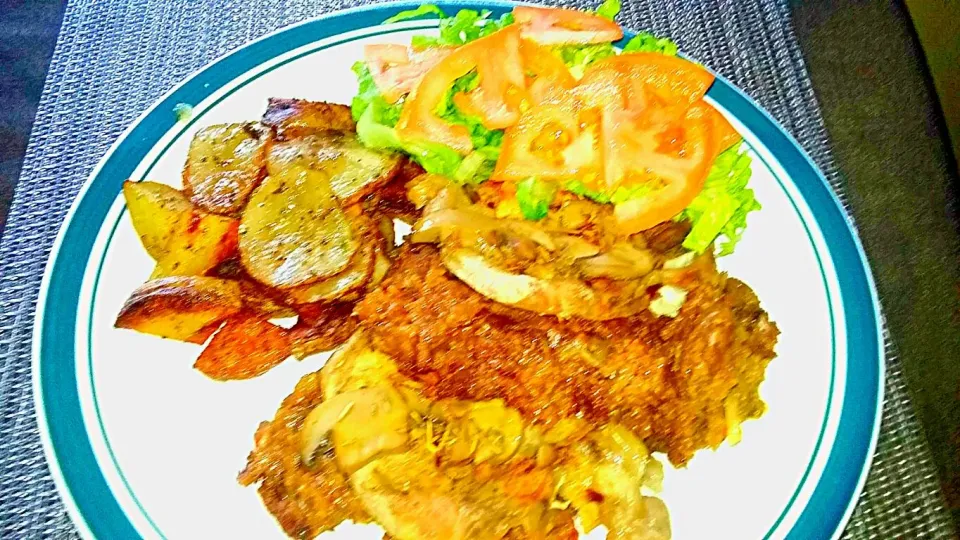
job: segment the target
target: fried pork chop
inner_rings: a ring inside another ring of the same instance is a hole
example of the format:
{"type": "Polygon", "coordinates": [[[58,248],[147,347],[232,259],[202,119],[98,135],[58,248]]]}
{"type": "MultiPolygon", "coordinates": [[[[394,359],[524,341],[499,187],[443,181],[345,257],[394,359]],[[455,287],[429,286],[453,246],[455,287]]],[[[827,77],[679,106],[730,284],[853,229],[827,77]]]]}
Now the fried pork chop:
{"type": "Polygon", "coordinates": [[[239,474],[239,483],[247,486],[260,483],[258,490],[266,507],[291,538],[310,539],[346,520],[361,523],[371,521],[356,495],[350,488],[347,476],[340,471],[331,459],[318,459],[309,467],[302,462],[300,456],[300,430],[307,415],[323,401],[320,371],[302,377],[291,395],[284,400],[272,421],[261,423],[255,435],[255,448],[250,454],[246,468],[239,474]]]}
{"type": "Polygon", "coordinates": [[[767,364],[773,357],[778,332],[747,285],[718,271],[712,256],[701,256],[687,268],[671,271],[664,281],[687,290],[686,299],[676,318],[658,317],[647,311],[631,317],[600,321],[539,315],[490,301],[451,275],[442,265],[438,250],[429,246],[405,246],[384,284],[358,304],[355,311],[375,348],[395,358],[401,374],[422,384],[425,395],[431,399],[487,400],[500,398],[534,424],[549,426],[564,418],[580,417],[595,425],[619,421],[656,451],[664,451],[675,465],[685,464],[697,449],[717,446],[745,419],[759,416],[765,407],[757,392],[767,364]]]}

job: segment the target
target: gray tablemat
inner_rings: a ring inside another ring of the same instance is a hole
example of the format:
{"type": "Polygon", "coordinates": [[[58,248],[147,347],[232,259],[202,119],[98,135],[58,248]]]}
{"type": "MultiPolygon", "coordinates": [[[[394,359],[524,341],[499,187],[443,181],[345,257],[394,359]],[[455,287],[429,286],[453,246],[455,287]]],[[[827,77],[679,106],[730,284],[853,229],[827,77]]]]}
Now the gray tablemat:
{"type": "MultiPolygon", "coordinates": [[[[360,1],[315,0],[119,1],[74,0],[68,4],[5,234],[0,245],[0,538],[63,538],[77,536],[52,483],[41,449],[31,391],[31,334],[39,284],[50,249],[67,209],[91,171],[117,137],[146,108],[181,79],[213,59],[275,29],[323,13],[364,3],[360,1]]],[[[728,0],[699,2],[679,0],[626,0],[621,19],[623,25],[674,37],[685,50],[725,76],[753,97],[800,141],[844,201],[843,178],[833,162],[823,122],[791,26],[786,0],[728,0]]],[[[886,395],[881,435],[866,488],[844,535],[850,538],[950,538],[954,536],[927,447],[907,394],[901,365],[888,338],[886,395]]]]}

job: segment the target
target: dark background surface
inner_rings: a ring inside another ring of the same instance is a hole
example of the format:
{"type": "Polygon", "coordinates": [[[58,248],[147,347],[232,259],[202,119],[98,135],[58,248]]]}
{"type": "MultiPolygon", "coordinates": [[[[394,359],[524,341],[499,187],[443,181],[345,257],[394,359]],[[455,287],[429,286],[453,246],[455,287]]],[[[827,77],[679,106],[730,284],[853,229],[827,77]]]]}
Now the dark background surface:
{"type": "MultiPolygon", "coordinates": [[[[947,124],[957,133],[960,105],[958,65],[960,61],[960,24],[960,3],[949,0],[908,0],[911,12],[903,4],[876,1],[838,2],[817,1],[793,2],[794,23],[832,141],[836,160],[846,179],[849,197],[883,299],[891,332],[900,349],[911,393],[929,441],[955,521],[960,523],[960,220],[960,192],[947,124]],[[939,88],[943,104],[935,96],[939,88]]],[[[63,2],[0,0],[0,232],[6,217],[62,17],[63,2]]]]}

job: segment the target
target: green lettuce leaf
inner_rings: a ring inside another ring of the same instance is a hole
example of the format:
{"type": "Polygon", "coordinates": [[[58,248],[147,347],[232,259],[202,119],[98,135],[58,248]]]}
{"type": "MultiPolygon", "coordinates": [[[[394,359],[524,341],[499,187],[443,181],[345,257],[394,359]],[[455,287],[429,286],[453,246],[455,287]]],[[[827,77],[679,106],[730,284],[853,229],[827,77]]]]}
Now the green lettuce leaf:
{"type": "Polygon", "coordinates": [[[629,40],[622,50],[623,53],[648,52],[652,52],[664,54],[670,56],[675,56],[679,53],[676,44],[668,38],[659,38],[651,33],[647,32],[641,32],[629,40]]]}
{"type": "Polygon", "coordinates": [[[388,103],[383,98],[378,89],[368,68],[364,62],[358,60],[351,68],[357,77],[358,83],[358,91],[351,102],[351,111],[355,121],[359,122],[369,107],[373,109],[371,121],[391,127],[395,126],[399,119],[402,102],[393,104],[388,103]]]}
{"type": "Polygon", "coordinates": [[[596,14],[599,16],[607,19],[613,21],[619,13],[621,9],[621,0],[605,0],[596,10],[596,14]]]}
{"type": "Polygon", "coordinates": [[[368,148],[387,150],[398,150],[407,154],[429,172],[450,177],[461,183],[477,184],[489,178],[498,159],[503,135],[502,130],[488,130],[480,123],[479,119],[462,113],[453,102],[452,96],[457,92],[468,91],[477,85],[477,75],[473,73],[459,79],[438,106],[437,115],[449,122],[466,126],[470,132],[475,150],[464,158],[454,150],[444,145],[422,142],[401,141],[396,132],[395,127],[399,119],[402,102],[390,104],[385,101],[376,86],[369,70],[363,62],[356,62],[352,68],[358,79],[358,92],[351,102],[351,111],[357,123],[357,137],[368,148]]]}
{"type": "Polygon", "coordinates": [[[516,198],[524,218],[530,220],[538,220],[542,219],[546,216],[557,192],[555,184],[551,182],[543,182],[539,181],[535,178],[527,178],[517,184],[516,198]]]}
{"type": "Polygon", "coordinates": [[[581,180],[570,180],[563,186],[566,190],[578,196],[587,198],[599,203],[604,204],[611,202],[610,196],[602,192],[594,191],[590,190],[581,180]]]}
{"type": "Polygon", "coordinates": [[[363,62],[356,62],[352,68],[358,79],[358,92],[351,102],[351,112],[357,123],[357,137],[368,148],[387,150],[399,150],[408,154],[428,172],[450,176],[456,172],[462,160],[461,156],[454,150],[443,145],[427,143],[419,143],[413,144],[399,139],[395,127],[399,119],[402,102],[390,104],[385,101],[376,86],[368,68],[363,62]]]}
{"type": "Polygon", "coordinates": [[[601,44],[561,46],[557,48],[561,58],[568,67],[575,78],[580,79],[589,65],[597,61],[615,55],[616,51],[611,43],[605,43],[601,44]]]}
{"type": "Polygon", "coordinates": [[[744,153],[740,152],[741,144],[737,144],[718,156],[707,178],[703,190],[676,219],[689,219],[693,226],[683,244],[685,248],[695,252],[702,253],[712,246],[717,238],[721,237],[718,255],[722,256],[732,253],[746,226],[747,215],[753,211],[758,210],[762,207],[755,198],[753,190],[747,187],[751,174],[750,164],[752,160],[744,153]]]}
{"type": "Polygon", "coordinates": [[[437,6],[433,4],[424,4],[415,9],[402,11],[383,21],[383,24],[388,24],[413,19],[429,15],[436,15],[441,19],[446,18],[445,13],[437,6]]]}
{"type": "Polygon", "coordinates": [[[415,48],[420,48],[436,46],[459,46],[491,34],[514,22],[512,13],[507,13],[496,19],[490,19],[492,13],[488,10],[479,11],[467,9],[459,10],[453,17],[441,17],[439,28],[439,37],[433,36],[413,36],[411,45],[415,48]]]}

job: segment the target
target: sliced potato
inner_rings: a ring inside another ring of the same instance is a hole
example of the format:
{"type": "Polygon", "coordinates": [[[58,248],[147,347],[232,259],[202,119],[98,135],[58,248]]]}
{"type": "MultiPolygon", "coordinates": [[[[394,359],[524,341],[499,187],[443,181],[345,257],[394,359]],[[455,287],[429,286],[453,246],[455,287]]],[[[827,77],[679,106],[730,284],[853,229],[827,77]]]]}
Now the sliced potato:
{"type": "Polygon", "coordinates": [[[148,281],[132,293],[118,315],[115,326],[171,339],[196,342],[211,326],[237,313],[242,307],[240,287],[236,282],[215,278],[191,276],[175,276],[148,281]]]}
{"type": "Polygon", "coordinates": [[[583,281],[566,278],[543,279],[524,274],[512,273],[496,267],[480,254],[468,249],[444,248],[441,252],[442,261],[448,270],[477,292],[497,302],[536,312],[541,314],[554,315],[564,318],[574,316],[595,320],[604,320],[633,315],[645,309],[649,302],[645,292],[647,286],[641,282],[627,282],[600,293],[583,281]]]}
{"type": "Polygon", "coordinates": [[[338,274],[313,283],[285,290],[287,300],[292,304],[305,304],[342,299],[347,300],[355,299],[357,293],[363,290],[370,281],[376,267],[376,250],[374,246],[368,243],[360,248],[347,268],[338,274]]]}
{"type": "Polygon", "coordinates": [[[291,166],[304,167],[323,171],[329,175],[330,186],[337,197],[347,205],[354,203],[391,180],[401,168],[402,160],[398,154],[381,152],[364,147],[352,133],[332,132],[316,133],[272,144],[266,159],[268,174],[273,175],[291,166]]]}
{"type": "Polygon", "coordinates": [[[312,283],[337,274],[347,268],[360,245],[358,237],[329,187],[326,176],[319,171],[296,167],[290,167],[267,178],[253,194],[241,218],[239,248],[242,264],[250,275],[262,283],[278,288],[289,288],[312,283]]]}
{"type": "Polygon", "coordinates": [[[348,105],[293,99],[270,98],[267,109],[262,118],[262,124],[275,129],[280,138],[291,138],[320,131],[335,131],[354,132],[356,126],[350,109],[348,105]]]}
{"type": "Polygon", "coordinates": [[[265,133],[258,124],[250,123],[213,125],[199,131],[191,142],[183,175],[185,190],[194,203],[212,213],[234,215],[240,211],[252,191],[262,179],[265,173],[264,161],[265,155],[265,133]]]}
{"type": "Polygon", "coordinates": [[[126,204],[131,216],[132,223],[145,249],[152,258],[159,261],[167,252],[167,246],[171,238],[180,233],[190,219],[194,207],[182,192],[167,185],[154,182],[140,182],[126,181],[123,185],[123,192],[126,204]]]}
{"type": "Polygon", "coordinates": [[[229,319],[203,351],[196,362],[194,367],[209,377],[218,380],[236,380],[253,378],[262,374],[274,367],[290,356],[291,350],[286,330],[250,313],[241,313],[229,319]]]}

